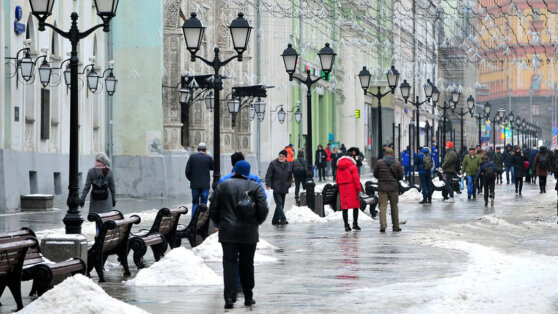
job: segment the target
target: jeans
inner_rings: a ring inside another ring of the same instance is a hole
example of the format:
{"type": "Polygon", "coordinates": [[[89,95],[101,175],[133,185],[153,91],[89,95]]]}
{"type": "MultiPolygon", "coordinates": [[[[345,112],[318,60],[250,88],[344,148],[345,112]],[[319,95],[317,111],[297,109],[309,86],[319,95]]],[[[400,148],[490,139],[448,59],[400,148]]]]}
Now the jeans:
{"type": "Polygon", "coordinates": [[[508,185],[510,182],[510,177],[509,175],[511,171],[511,182],[514,183],[515,183],[514,170],[513,166],[510,165],[505,167],[506,175],[506,180],[508,185]]]}
{"type": "Polygon", "coordinates": [[[485,178],[484,181],[484,198],[485,204],[489,204],[488,203],[489,196],[492,199],[494,199],[495,195],[495,180],[489,180],[485,178]]]}
{"type": "Polygon", "coordinates": [[[466,176],[467,184],[467,192],[469,197],[476,194],[476,186],[475,181],[473,176],[466,176]]]}
{"type": "Polygon", "coordinates": [[[299,197],[300,187],[302,186],[304,188],[305,179],[301,178],[295,176],[295,199],[298,199],[299,197]]]}
{"type": "Polygon", "coordinates": [[[273,225],[274,224],[278,223],[281,221],[286,221],[286,218],[284,212],[284,206],[286,194],[282,194],[273,192],[273,195],[276,206],[272,220],[273,225]]]}
{"type": "Polygon", "coordinates": [[[209,189],[192,189],[192,207],[191,216],[193,219],[195,211],[199,205],[200,204],[207,205],[209,192],[209,189]]]}
{"type": "Polygon", "coordinates": [[[424,199],[426,200],[431,198],[433,191],[433,185],[431,177],[429,170],[427,173],[419,175],[420,182],[422,194],[424,199]]]}
{"type": "Polygon", "coordinates": [[[453,180],[453,178],[457,175],[453,173],[444,173],[444,182],[445,184],[443,194],[444,198],[447,198],[448,196],[451,198],[455,197],[454,196],[454,191],[452,186],[453,180]]]}
{"type": "Polygon", "coordinates": [[[223,251],[223,266],[224,288],[224,297],[225,301],[229,299],[234,302],[237,298],[238,278],[240,275],[245,300],[253,300],[253,289],[255,284],[254,277],[254,264],[253,262],[256,249],[256,244],[221,243],[223,251]]]}

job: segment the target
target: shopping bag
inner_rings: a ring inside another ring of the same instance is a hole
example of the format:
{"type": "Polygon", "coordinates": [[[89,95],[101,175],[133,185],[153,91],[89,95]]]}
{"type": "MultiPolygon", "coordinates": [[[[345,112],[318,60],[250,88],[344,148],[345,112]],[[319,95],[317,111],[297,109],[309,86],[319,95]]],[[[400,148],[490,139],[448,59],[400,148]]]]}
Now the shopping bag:
{"type": "Polygon", "coordinates": [[[460,182],[460,189],[463,190],[464,190],[464,179],[465,178],[461,177],[460,182]]]}

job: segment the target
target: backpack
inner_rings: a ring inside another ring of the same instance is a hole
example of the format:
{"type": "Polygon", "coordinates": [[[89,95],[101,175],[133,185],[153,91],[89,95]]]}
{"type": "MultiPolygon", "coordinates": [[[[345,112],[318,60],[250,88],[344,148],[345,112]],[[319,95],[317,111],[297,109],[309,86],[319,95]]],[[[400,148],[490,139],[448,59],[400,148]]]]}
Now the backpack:
{"type": "Polygon", "coordinates": [[[494,180],[496,178],[496,174],[495,170],[493,166],[489,164],[486,168],[485,171],[486,178],[489,180],[494,180]]]}
{"type": "Polygon", "coordinates": [[[543,170],[548,170],[548,155],[546,154],[544,154],[539,156],[539,168],[543,170]]]}
{"type": "Polygon", "coordinates": [[[108,197],[108,190],[109,188],[108,183],[108,179],[103,175],[99,175],[93,180],[92,185],[91,198],[94,200],[106,200],[108,197]]]}
{"type": "Polygon", "coordinates": [[[433,166],[433,160],[431,156],[427,154],[424,154],[423,157],[423,169],[427,170],[431,170],[433,166]]]}

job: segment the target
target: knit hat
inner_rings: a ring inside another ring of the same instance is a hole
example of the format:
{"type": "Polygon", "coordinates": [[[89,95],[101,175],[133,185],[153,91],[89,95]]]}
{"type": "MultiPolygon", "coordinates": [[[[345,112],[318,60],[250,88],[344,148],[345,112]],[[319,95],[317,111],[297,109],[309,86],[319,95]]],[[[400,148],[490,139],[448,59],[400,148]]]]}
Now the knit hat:
{"type": "Polygon", "coordinates": [[[198,145],[197,149],[199,150],[197,151],[205,151],[206,149],[206,144],[204,142],[200,142],[198,145]]]}
{"type": "Polygon", "coordinates": [[[279,155],[284,155],[286,158],[288,155],[288,154],[286,150],[281,150],[279,153],[279,155]]]}
{"type": "Polygon", "coordinates": [[[240,160],[242,161],[238,161],[233,168],[233,172],[237,175],[247,178],[249,176],[251,167],[249,163],[244,160],[240,160]]]}
{"type": "Polygon", "coordinates": [[[104,164],[105,166],[109,166],[111,161],[109,157],[103,152],[101,152],[96,155],[95,160],[100,162],[104,164]]]}
{"type": "Polygon", "coordinates": [[[449,148],[453,148],[454,147],[453,142],[449,141],[447,143],[446,141],[446,146],[449,148]]]}

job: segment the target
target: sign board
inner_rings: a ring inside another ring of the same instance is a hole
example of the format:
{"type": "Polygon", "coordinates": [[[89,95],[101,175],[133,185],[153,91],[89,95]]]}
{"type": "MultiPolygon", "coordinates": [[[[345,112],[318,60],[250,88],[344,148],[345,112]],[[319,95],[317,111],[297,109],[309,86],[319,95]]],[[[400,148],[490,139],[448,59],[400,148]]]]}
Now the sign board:
{"type": "Polygon", "coordinates": [[[360,118],[360,110],[355,110],[355,118],[360,118]]]}
{"type": "Polygon", "coordinates": [[[24,33],[26,29],[26,25],[18,21],[20,21],[22,17],[22,10],[21,6],[16,6],[14,11],[15,15],[14,28],[14,32],[19,35],[20,34],[24,33]]]}

